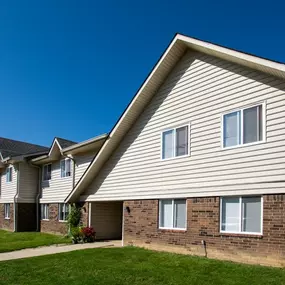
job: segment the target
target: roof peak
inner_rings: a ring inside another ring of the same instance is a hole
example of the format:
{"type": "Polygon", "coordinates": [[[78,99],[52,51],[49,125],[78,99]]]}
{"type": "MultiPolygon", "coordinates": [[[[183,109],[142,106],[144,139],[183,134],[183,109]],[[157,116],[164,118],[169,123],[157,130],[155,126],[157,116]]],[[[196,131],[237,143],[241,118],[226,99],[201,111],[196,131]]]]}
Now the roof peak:
{"type": "Polygon", "coordinates": [[[209,44],[213,45],[230,50],[236,52],[238,52],[244,54],[262,59],[280,64],[281,64],[285,65],[285,62],[283,62],[270,58],[269,58],[252,53],[242,50],[230,47],[231,46],[224,45],[214,42],[206,40],[196,37],[191,36],[181,33],[176,33],[173,39],[177,37],[184,37],[195,40],[203,42],[209,44]]]}

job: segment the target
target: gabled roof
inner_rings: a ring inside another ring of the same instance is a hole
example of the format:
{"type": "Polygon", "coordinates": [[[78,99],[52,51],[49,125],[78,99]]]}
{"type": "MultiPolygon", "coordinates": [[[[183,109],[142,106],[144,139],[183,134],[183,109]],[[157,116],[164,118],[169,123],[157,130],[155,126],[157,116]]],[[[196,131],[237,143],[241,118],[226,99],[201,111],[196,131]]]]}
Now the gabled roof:
{"type": "Polygon", "coordinates": [[[0,137],[0,150],[3,160],[7,159],[6,158],[18,156],[22,155],[26,155],[47,152],[49,148],[42,146],[38,145],[20,141],[10,139],[6,138],[0,137]]]}
{"type": "Polygon", "coordinates": [[[87,140],[82,142],[78,143],[68,140],[56,137],[54,139],[48,153],[44,155],[36,157],[37,158],[32,159],[32,162],[41,164],[43,163],[47,163],[57,159],[60,155],[71,155],[80,153],[84,152],[88,152],[100,149],[104,142],[108,136],[108,134],[103,134],[87,140]]]}
{"type": "Polygon", "coordinates": [[[241,52],[208,42],[178,34],[177,33],[150,73],[137,92],[128,106],[119,119],[110,133],[108,138],[96,156],[74,188],[66,199],[66,202],[71,202],[76,200],[85,188],[89,186],[95,178],[104,164],[116,148],[141,113],[150,101],[176,64],[188,49],[200,52],[226,60],[247,67],[284,79],[285,77],[285,64],[241,52]]]}
{"type": "Polygon", "coordinates": [[[64,148],[77,144],[76,142],[61,138],[57,137],[55,137],[52,142],[51,146],[48,150],[47,154],[37,157],[33,159],[32,158],[32,162],[36,162],[46,160],[54,160],[55,158],[55,156],[59,156],[64,148]]]}
{"type": "Polygon", "coordinates": [[[57,137],[56,138],[56,139],[62,149],[66,148],[73,145],[77,144],[77,142],[72,141],[57,137]]]}

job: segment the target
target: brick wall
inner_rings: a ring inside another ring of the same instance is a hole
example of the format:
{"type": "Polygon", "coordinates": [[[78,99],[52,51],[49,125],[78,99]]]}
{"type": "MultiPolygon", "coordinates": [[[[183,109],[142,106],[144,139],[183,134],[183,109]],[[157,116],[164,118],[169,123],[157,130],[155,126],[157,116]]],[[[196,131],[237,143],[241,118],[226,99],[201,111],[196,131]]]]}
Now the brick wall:
{"type": "MultiPolygon", "coordinates": [[[[49,204],[49,221],[43,220],[40,221],[41,232],[52,233],[58,234],[62,234],[64,235],[68,233],[68,227],[66,222],[62,222],[58,220],[58,204],[49,204]]],[[[79,206],[82,206],[82,213],[81,226],[87,226],[88,224],[88,208],[89,204],[87,202],[79,206]]]]}
{"type": "Polygon", "coordinates": [[[129,201],[124,202],[124,206],[129,206],[131,211],[124,213],[124,245],[132,244],[159,250],[164,250],[210,257],[211,258],[225,259],[239,262],[256,263],[267,265],[285,266],[285,195],[265,195],[263,198],[263,236],[254,236],[235,234],[220,234],[219,229],[220,200],[219,197],[202,198],[195,198],[187,199],[187,231],[175,230],[164,230],[158,229],[158,200],[151,200],[129,201]],[[203,239],[206,243],[206,251],[201,242],[203,239]]]}
{"type": "Polygon", "coordinates": [[[9,230],[14,231],[14,204],[11,203],[10,206],[10,219],[5,219],[4,212],[4,204],[0,204],[0,228],[9,230]]]}
{"type": "Polygon", "coordinates": [[[68,232],[68,227],[66,222],[60,222],[58,219],[58,204],[49,204],[49,220],[41,220],[40,225],[40,231],[43,232],[50,233],[63,234],[67,234],[68,232]]]}

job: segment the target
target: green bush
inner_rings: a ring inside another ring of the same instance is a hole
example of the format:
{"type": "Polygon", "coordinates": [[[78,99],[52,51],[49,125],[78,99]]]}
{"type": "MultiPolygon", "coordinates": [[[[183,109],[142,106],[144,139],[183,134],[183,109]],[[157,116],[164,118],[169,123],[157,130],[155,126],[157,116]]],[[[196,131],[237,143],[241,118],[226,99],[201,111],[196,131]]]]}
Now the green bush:
{"type": "Polygon", "coordinates": [[[82,231],[80,227],[72,227],[71,229],[70,227],[70,232],[72,237],[72,241],[75,245],[76,244],[80,242],[83,242],[83,235],[82,231]]]}
{"type": "Polygon", "coordinates": [[[81,207],[79,207],[75,204],[72,204],[71,207],[68,217],[68,224],[70,228],[78,227],[80,223],[81,219],[81,207]]]}
{"type": "Polygon", "coordinates": [[[82,241],[83,237],[82,235],[81,228],[79,227],[81,219],[81,214],[82,216],[81,210],[82,208],[75,204],[72,204],[71,207],[68,217],[67,223],[69,228],[70,234],[72,237],[72,239],[73,243],[77,243],[82,241]]]}

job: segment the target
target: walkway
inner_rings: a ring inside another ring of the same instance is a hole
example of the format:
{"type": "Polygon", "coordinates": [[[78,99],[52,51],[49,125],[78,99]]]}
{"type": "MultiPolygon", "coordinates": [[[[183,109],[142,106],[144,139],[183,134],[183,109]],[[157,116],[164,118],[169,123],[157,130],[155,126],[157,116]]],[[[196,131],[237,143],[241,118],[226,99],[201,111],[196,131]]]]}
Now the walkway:
{"type": "Polygon", "coordinates": [[[1,261],[26,258],[38,256],[54,254],[68,252],[78,250],[94,248],[113,247],[118,247],[122,246],[122,242],[119,240],[115,240],[117,241],[104,241],[100,242],[90,243],[71,245],[55,245],[43,247],[25,249],[17,251],[10,252],[4,253],[0,253],[0,261],[1,261]]]}

